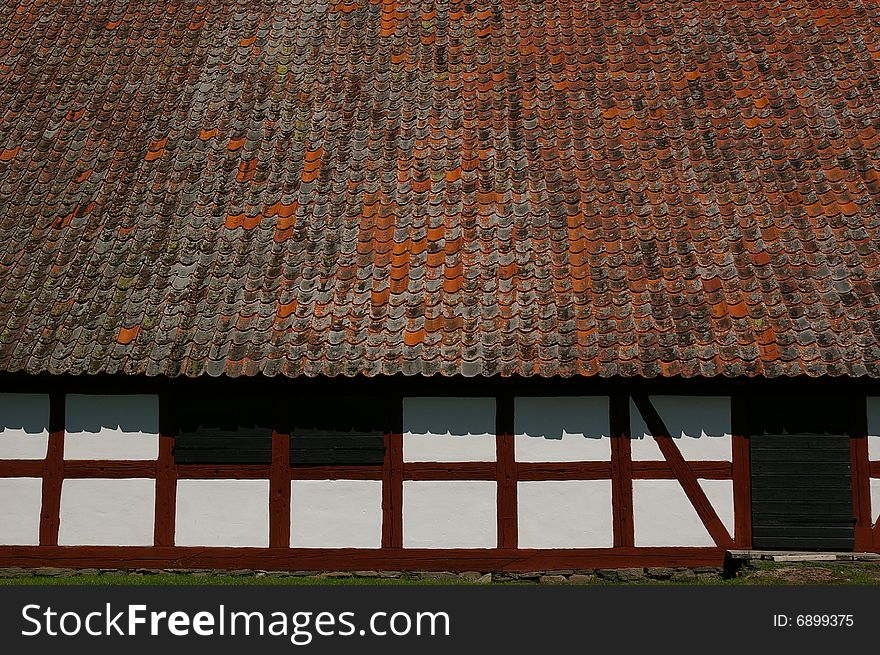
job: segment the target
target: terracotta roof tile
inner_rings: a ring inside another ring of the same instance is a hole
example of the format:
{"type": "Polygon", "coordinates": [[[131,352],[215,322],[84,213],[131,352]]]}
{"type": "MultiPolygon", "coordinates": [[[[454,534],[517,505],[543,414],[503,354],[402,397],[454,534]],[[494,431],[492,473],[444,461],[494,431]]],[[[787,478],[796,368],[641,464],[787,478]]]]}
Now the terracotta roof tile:
{"type": "Polygon", "coordinates": [[[34,5],[0,2],[0,369],[50,373],[119,372],[155,375],[519,375],[681,376],[880,375],[880,11],[873,2],[820,0],[669,2],[369,1],[155,2],[34,5]]]}

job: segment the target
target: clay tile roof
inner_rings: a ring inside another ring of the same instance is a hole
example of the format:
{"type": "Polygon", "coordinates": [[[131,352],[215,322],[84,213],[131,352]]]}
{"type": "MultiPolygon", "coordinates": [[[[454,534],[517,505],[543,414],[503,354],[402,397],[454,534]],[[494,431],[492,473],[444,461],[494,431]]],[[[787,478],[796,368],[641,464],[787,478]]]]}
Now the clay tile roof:
{"type": "Polygon", "coordinates": [[[880,375],[880,5],[870,0],[643,0],[243,0],[37,1],[0,0],[0,370],[197,376],[406,374],[563,376],[880,375]]]}

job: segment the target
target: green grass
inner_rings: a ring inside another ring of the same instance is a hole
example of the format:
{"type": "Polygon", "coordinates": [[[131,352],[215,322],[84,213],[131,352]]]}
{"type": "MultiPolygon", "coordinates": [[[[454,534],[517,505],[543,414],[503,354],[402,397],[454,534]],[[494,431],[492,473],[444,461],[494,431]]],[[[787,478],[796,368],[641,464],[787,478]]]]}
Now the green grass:
{"type": "Polygon", "coordinates": [[[880,564],[864,563],[853,563],[847,564],[819,562],[805,562],[793,564],[785,563],[759,562],[750,568],[742,571],[738,577],[729,581],[733,584],[768,585],[807,584],[876,585],[880,585],[880,564]]]}

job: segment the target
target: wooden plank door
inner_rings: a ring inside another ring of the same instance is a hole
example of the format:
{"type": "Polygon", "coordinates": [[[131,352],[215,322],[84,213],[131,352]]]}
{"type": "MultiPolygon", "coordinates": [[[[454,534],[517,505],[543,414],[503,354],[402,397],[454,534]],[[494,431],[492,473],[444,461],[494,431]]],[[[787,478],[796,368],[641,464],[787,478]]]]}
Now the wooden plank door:
{"type": "Polygon", "coordinates": [[[752,436],[750,449],[753,546],[758,549],[781,550],[819,550],[852,551],[854,543],[854,526],[852,489],[850,439],[848,435],[796,434],[764,434],[752,436]]]}

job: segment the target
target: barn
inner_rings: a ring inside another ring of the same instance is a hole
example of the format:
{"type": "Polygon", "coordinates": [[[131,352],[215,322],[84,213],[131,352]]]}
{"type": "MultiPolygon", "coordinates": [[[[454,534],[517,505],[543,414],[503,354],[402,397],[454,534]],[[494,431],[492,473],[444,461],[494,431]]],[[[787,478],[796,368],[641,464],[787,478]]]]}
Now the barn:
{"type": "Polygon", "coordinates": [[[605,567],[719,565],[731,548],[880,552],[880,10],[865,0],[61,0],[0,1],[0,566],[187,567],[317,570],[554,570],[605,567]]]}

